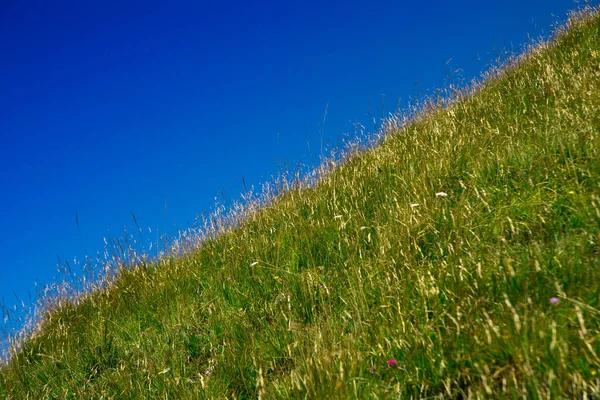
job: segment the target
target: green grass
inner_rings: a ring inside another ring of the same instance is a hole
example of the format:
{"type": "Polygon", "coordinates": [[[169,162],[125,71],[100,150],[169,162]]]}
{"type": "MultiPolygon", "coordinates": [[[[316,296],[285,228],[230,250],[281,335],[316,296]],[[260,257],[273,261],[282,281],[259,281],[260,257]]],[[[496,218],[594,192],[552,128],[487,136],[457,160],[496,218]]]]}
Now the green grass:
{"type": "Polygon", "coordinates": [[[539,45],[504,70],[495,72],[470,95],[461,95],[445,107],[433,108],[409,122],[388,121],[386,137],[378,147],[352,154],[315,184],[287,190],[262,207],[238,219],[239,225],[204,241],[198,250],[125,270],[107,287],[80,298],[76,305],[64,301],[45,316],[45,323],[0,372],[1,399],[135,398],[600,398],[600,16],[590,11],[573,17],[550,43],[539,45]]]}

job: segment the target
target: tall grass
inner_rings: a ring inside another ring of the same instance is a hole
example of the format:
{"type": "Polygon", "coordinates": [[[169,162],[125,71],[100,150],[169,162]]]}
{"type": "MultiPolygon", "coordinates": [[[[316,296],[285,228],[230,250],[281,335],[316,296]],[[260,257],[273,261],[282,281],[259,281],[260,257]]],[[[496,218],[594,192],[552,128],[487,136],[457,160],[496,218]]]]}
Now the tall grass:
{"type": "Polygon", "coordinates": [[[189,232],[173,243],[170,253],[154,261],[141,259],[135,268],[123,268],[107,284],[72,301],[62,301],[46,313],[35,335],[25,341],[0,373],[0,396],[4,398],[461,398],[600,398],[600,21],[597,11],[588,9],[573,16],[551,41],[539,44],[501,69],[492,71],[485,81],[444,101],[432,101],[410,118],[390,118],[377,146],[354,146],[306,178],[294,177],[227,215],[208,220],[204,230],[189,232]]]}

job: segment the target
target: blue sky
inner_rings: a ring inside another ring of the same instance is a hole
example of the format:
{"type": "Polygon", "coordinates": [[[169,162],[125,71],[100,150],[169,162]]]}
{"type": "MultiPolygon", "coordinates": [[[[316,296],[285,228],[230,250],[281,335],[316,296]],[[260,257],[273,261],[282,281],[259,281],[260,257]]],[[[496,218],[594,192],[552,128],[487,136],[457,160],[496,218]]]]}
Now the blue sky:
{"type": "Polygon", "coordinates": [[[504,47],[511,49],[543,33],[577,6],[573,1],[546,0],[489,2],[471,1],[394,2],[390,1],[349,2],[283,1],[261,2],[205,2],[3,0],[0,4],[0,258],[0,296],[7,308],[35,293],[37,286],[52,283],[56,278],[57,257],[71,261],[103,249],[103,238],[122,237],[124,227],[133,232],[132,211],[148,237],[186,227],[201,213],[210,209],[221,192],[234,200],[242,190],[242,174],[248,186],[267,181],[285,165],[310,164],[319,157],[321,141],[335,143],[358,122],[373,130],[372,118],[382,113],[394,111],[399,99],[404,107],[410,97],[442,85],[449,70],[458,70],[466,80],[478,75],[504,47]],[[326,106],[328,111],[324,128],[322,123],[326,106]]]}

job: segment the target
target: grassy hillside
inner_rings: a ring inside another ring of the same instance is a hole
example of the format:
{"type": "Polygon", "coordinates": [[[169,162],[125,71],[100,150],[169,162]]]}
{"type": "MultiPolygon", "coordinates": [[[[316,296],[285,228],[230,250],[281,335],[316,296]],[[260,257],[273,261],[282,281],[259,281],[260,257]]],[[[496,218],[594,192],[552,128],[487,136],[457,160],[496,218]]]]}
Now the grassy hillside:
{"type": "Polygon", "coordinates": [[[45,325],[0,372],[0,398],[324,398],[580,398],[600,396],[600,17],[590,14],[573,18],[551,44],[539,46],[516,64],[485,82],[475,93],[402,126],[391,123],[381,146],[352,156],[313,187],[288,191],[223,235],[205,241],[197,252],[124,271],[110,287],[83,298],[77,306],[63,305],[47,316],[45,325]]]}

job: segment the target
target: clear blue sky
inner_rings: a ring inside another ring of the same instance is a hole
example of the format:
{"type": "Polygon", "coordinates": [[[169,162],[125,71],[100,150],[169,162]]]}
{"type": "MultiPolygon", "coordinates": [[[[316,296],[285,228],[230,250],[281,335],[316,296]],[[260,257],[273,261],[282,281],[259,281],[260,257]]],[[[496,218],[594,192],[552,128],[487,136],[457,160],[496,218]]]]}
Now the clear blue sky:
{"type": "Polygon", "coordinates": [[[121,237],[124,226],[133,231],[132,211],[145,232],[174,233],[175,227],[187,227],[199,213],[210,209],[221,191],[235,199],[242,189],[242,174],[248,185],[257,185],[278,172],[282,164],[312,163],[319,154],[322,130],[320,126],[327,103],[328,113],[323,140],[334,142],[353,129],[352,121],[360,121],[370,129],[385,94],[385,112],[394,111],[398,97],[404,106],[409,96],[441,85],[449,68],[462,70],[463,78],[476,77],[502,47],[512,48],[546,31],[576,5],[572,0],[404,2],[400,1],[336,2],[106,1],[1,0],[0,9],[0,296],[8,309],[14,307],[16,296],[28,303],[28,292],[36,293],[35,281],[45,285],[55,281],[57,257],[68,260],[103,249],[103,237],[121,237]],[[75,216],[79,217],[80,237],[75,216]]]}

